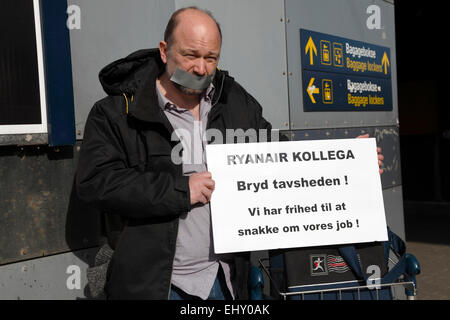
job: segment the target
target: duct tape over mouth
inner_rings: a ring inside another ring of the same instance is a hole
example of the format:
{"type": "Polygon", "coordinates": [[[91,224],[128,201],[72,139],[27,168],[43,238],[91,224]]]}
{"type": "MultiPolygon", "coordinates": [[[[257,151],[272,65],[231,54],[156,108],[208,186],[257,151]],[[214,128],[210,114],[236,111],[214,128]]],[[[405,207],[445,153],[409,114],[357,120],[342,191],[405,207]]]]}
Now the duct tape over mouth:
{"type": "Polygon", "coordinates": [[[198,76],[187,72],[182,70],[177,67],[174,73],[170,79],[171,81],[187,88],[195,90],[203,90],[207,88],[210,84],[214,78],[215,72],[213,74],[205,76],[198,76]]]}

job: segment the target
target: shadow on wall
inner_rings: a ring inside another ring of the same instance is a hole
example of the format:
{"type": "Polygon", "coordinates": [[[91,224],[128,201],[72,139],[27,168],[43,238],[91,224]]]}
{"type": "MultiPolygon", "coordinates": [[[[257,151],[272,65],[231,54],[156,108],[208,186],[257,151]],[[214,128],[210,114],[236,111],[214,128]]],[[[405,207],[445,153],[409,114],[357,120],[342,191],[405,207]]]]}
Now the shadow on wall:
{"type": "MultiPolygon", "coordinates": [[[[77,194],[75,184],[75,178],[73,178],[72,187],[67,212],[66,223],[65,227],[66,233],[65,235],[67,244],[71,251],[90,268],[94,267],[95,260],[95,256],[93,255],[86,254],[84,249],[95,247],[97,247],[102,244],[100,217],[100,212],[93,207],[86,204],[80,200],[77,194]]],[[[84,292],[84,296],[88,299],[94,299],[88,284],[85,285],[84,292]]]]}

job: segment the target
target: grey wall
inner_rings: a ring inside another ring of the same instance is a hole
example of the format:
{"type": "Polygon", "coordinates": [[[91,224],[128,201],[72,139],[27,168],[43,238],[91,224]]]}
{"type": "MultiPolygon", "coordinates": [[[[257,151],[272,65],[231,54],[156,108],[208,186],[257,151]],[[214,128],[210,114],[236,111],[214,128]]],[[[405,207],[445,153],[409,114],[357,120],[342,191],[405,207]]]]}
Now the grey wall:
{"type": "Polygon", "coordinates": [[[289,129],[289,107],[288,98],[284,4],[284,0],[268,0],[188,1],[134,0],[126,2],[117,0],[69,0],[68,4],[78,5],[81,10],[81,29],[70,30],[77,139],[83,139],[84,126],[89,110],[95,102],[104,97],[104,93],[98,81],[98,73],[102,67],[115,60],[123,57],[136,50],[143,48],[156,47],[163,36],[164,30],[171,13],[175,10],[185,6],[194,5],[211,10],[217,19],[221,23],[224,39],[219,67],[226,70],[253,95],[264,107],[264,116],[278,129],[289,129]],[[254,8],[265,8],[256,13],[254,8]]]}
{"type": "Polygon", "coordinates": [[[286,0],[287,37],[287,50],[289,71],[293,74],[289,78],[289,88],[290,110],[292,129],[319,128],[354,127],[397,125],[398,118],[396,58],[395,49],[394,6],[383,1],[362,0],[358,1],[348,0],[323,0],[319,1],[309,0],[286,0]],[[303,97],[301,87],[301,64],[299,50],[300,46],[299,29],[301,28],[387,47],[391,48],[391,61],[393,100],[393,111],[385,112],[380,111],[374,112],[303,112],[303,97]],[[367,7],[372,4],[377,4],[381,10],[381,29],[369,30],[366,25],[366,21],[369,16],[366,12],[367,7]]]}
{"type": "Polygon", "coordinates": [[[157,1],[135,0],[126,2],[115,0],[69,0],[69,4],[79,5],[81,9],[81,30],[70,30],[72,56],[77,138],[82,139],[85,120],[92,105],[105,95],[98,81],[98,72],[103,66],[140,48],[156,47],[162,37],[167,20],[173,11],[184,6],[194,5],[211,10],[221,24],[224,37],[220,67],[227,70],[263,105],[265,117],[279,130],[368,126],[398,125],[397,85],[393,86],[394,111],[390,112],[320,112],[303,112],[303,100],[301,87],[299,29],[307,29],[371,43],[391,48],[392,84],[397,83],[395,45],[394,6],[384,1],[324,0],[320,1],[308,0],[229,0],[225,1],[191,0],[157,1]],[[382,30],[369,30],[366,26],[366,8],[374,2],[381,7],[382,30]]]}
{"type": "Polygon", "coordinates": [[[92,263],[97,249],[80,250],[75,254],[71,252],[43,258],[15,263],[4,266],[0,266],[0,300],[67,300],[84,299],[90,295],[87,286],[86,268],[92,263]]]}
{"type": "Polygon", "coordinates": [[[262,104],[264,117],[270,121],[274,127],[281,130],[289,128],[289,121],[286,54],[286,47],[284,13],[284,0],[234,0],[220,1],[198,0],[175,0],[176,9],[192,5],[210,10],[221,25],[223,40],[220,67],[229,71],[232,76],[251,94],[262,104]]]}
{"type": "Polygon", "coordinates": [[[164,30],[168,20],[174,9],[174,1],[148,0],[133,0],[129,1],[113,0],[68,0],[68,5],[78,5],[81,10],[81,29],[74,29],[70,31],[70,36],[72,60],[75,112],[77,139],[82,139],[86,118],[94,103],[105,96],[98,79],[98,74],[101,69],[112,61],[119,59],[139,49],[157,47],[159,42],[163,37],[164,30]]]}

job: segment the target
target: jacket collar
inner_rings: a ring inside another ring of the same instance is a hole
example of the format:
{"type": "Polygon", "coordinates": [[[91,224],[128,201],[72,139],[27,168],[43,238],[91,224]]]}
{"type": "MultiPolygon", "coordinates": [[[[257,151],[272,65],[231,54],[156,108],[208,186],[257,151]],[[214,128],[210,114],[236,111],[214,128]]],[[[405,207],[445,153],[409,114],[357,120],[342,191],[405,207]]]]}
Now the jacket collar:
{"type": "MultiPolygon", "coordinates": [[[[142,84],[135,92],[132,100],[129,104],[129,116],[141,121],[155,123],[159,123],[163,125],[171,132],[174,130],[161,108],[160,109],[156,88],[156,81],[158,77],[165,70],[165,66],[160,59],[154,59],[149,61],[143,77],[137,81],[142,84]]],[[[214,94],[212,98],[212,106],[213,114],[217,116],[222,108],[222,104],[226,102],[226,88],[233,79],[229,77],[227,72],[218,70],[214,79],[214,94]]]]}
{"type": "Polygon", "coordinates": [[[129,108],[128,116],[144,122],[162,124],[171,134],[174,130],[172,126],[160,107],[159,106],[156,88],[156,79],[164,70],[164,64],[160,61],[154,60],[149,62],[146,68],[145,76],[137,82],[143,83],[135,93],[129,108]]]}

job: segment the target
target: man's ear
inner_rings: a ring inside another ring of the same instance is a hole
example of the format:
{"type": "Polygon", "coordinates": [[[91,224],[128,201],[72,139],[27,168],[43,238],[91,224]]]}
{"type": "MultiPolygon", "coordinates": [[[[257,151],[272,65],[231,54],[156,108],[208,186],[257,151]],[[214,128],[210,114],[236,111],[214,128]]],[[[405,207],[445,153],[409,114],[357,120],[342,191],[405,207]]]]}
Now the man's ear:
{"type": "Polygon", "coordinates": [[[161,60],[166,64],[167,63],[168,53],[168,46],[166,42],[164,41],[160,41],[159,44],[159,48],[161,60]]]}

